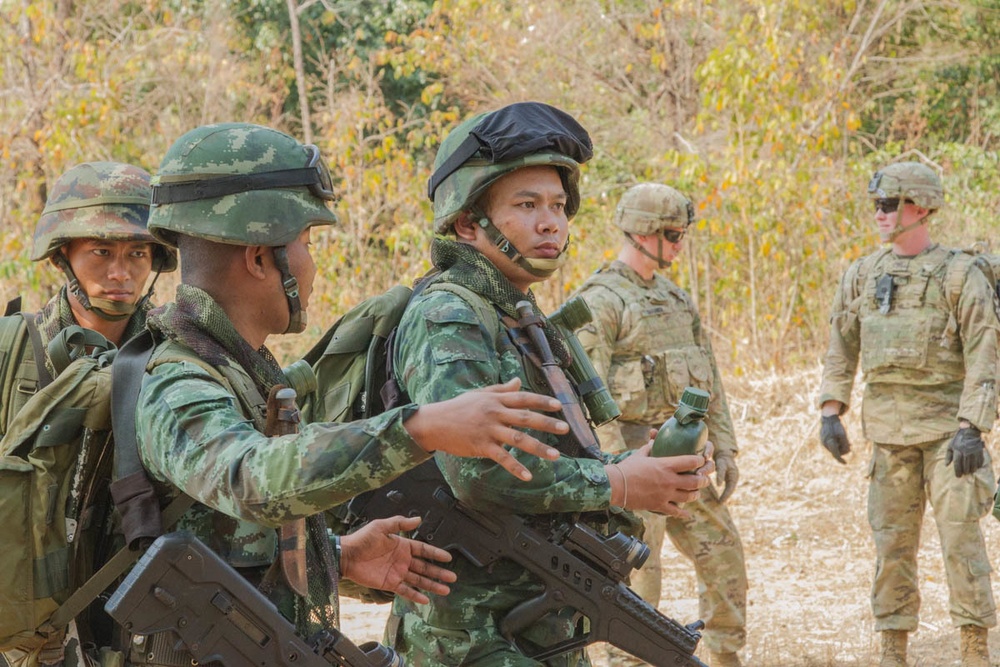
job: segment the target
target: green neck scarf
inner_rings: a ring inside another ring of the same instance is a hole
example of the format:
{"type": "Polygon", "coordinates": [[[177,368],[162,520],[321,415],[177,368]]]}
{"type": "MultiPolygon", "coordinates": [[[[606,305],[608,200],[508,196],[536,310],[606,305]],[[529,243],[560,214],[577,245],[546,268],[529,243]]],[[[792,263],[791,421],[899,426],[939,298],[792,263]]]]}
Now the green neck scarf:
{"type": "Polygon", "coordinates": [[[220,367],[239,366],[251,377],[262,397],[267,397],[272,386],[287,382],[279,364],[265,345],[256,350],[239,334],[226,314],[210,295],[198,288],[180,283],[177,289],[176,300],[150,312],[148,316],[148,327],[157,334],[185,345],[210,364],[220,367]]]}
{"type": "MultiPolygon", "coordinates": [[[[434,266],[446,274],[443,278],[472,290],[483,297],[513,319],[518,320],[516,304],[527,299],[532,305],[536,313],[540,313],[533,293],[530,289],[526,294],[517,289],[488,258],[471,246],[443,236],[436,236],[432,243],[432,261],[434,266]]],[[[562,367],[568,367],[571,359],[561,336],[551,324],[543,318],[545,333],[554,354],[562,367]]]]}

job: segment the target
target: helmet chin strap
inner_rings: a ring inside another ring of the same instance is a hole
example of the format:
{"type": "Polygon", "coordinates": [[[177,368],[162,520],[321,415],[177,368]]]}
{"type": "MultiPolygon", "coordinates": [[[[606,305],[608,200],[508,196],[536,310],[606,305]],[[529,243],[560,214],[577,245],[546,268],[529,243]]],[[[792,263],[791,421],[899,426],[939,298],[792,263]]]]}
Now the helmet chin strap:
{"type": "Polygon", "coordinates": [[[662,269],[671,266],[671,261],[662,259],[663,247],[663,239],[662,234],[658,236],[657,253],[656,257],[647,250],[633,237],[631,233],[627,232],[625,234],[626,238],[631,245],[643,255],[657,263],[658,268],[662,269]]]}
{"type": "Polygon", "coordinates": [[[565,244],[556,258],[528,258],[522,255],[514,246],[500,231],[486,215],[479,218],[478,224],[485,232],[490,241],[496,246],[498,250],[514,263],[532,275],[541,278],[547,278],[554,274],[568,259],[568,249],[571,241],[568,236],[565,244]]]}
{"type": "MultiPolygon", "coordinates": [[[[139,304],[125,302],[100,298],[91,298],[80,285],[67,258],[62,253],[57,251],[52,257],[53,261],[64,273],[68,281],[67,289],[76,299],[84,309],[95,314],[100,318],[110,322],[117,322],[129,318],[135,311],[139,304]]],[[[148,300],[152,292],[152,284],[150,289],[142,300],[148,300]]]]}
{"type": "Polygon", "coordinates": [[[910,225],[902,226],[897,223],[893,230],[886,235],[886,237],[881,239],[884,242],[890,243],[896,241],[894,240],[904,233],[916,228],[923,224],[927,224],[929,216],[924,216],[910,225]]]}
{"type": "Polygon", "coordinates": [[[287,248],[283,246],[272,247],[275,264],[281,275],[283,288],[289,308],[289,323],[284,333],[301,333],[305,330],[307,322],[307,313],[302,309],[299,293],[299,286],[295,277],[291,274],[287,253],[287,248]]]}

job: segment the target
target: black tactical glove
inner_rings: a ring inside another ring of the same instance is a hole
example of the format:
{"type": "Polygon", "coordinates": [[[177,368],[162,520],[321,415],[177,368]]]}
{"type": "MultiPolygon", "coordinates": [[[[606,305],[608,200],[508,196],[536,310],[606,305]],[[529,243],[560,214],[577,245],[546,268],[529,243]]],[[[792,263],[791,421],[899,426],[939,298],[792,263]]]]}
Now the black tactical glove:
{"type": "Polygon", "coordinates": [[[946,465],[954,463],[954,471],[957,478],[974,472],[983,466],[985,462],[985,447],[979,430],[973,426],[958,429],[948,448],[946,455],[946,465]]]}
{"type": "Polygon", "coordinates": [[[716,485],[724,484],[722,492],[719,497],[720,503],[725,503],[735,490],[738,483],[739,473],[734,456],[728,452],[720,452],[715,455],[714,459],[716,467],[716,485]]]}
{"type": "Polygon", "coordinates": [[[821,423],[820,438],[823,445],[833,456],[840,464],[847,464],[843,457],[851,451],[851,446],[849,442],[844,428],[838,415],[821,416],[821,423]]]}

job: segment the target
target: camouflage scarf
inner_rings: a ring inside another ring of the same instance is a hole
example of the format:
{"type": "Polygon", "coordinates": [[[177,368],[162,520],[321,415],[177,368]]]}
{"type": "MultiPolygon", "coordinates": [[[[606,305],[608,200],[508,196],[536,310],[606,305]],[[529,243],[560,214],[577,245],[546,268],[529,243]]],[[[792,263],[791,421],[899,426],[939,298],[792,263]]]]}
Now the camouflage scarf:
{"type": "Polygon", "coordinates": [[[249,375],[263,397],[267,397],[272,386],[286,381],[280,365],[264,345],[255,351],[236,330],[227,315],[205,291],[189,285],[179,284],[174,302],[151,311],[148,316],[148,327],[157,334],[178,342],[189,348],[208,363],[218,367],[239,366],[249,375]]]}
{"type": "MultiPolygon", "coordinates": [[[[48,355],[47,350],[49,343],[65,329],[78,324],[72,311],[66,286],[63,286],[58,293],[43,306],[35,316],[35,322],[46,353],[45,364],[52,375],[56,374],[48,355]]],[[[140,306],[129,319],[122,338],[122,344],[142,331],[145,327],[147,315],[152,308],[148,300],[143,300],[140,306]]]]}
{"type": "MultiPolygon", "coordinates": [[[[497,307],[505,314],[517,320],[518,316],[516,305],[519,301],[527,300],[531,302],[536,313],[541,313],[531,289],[525,294],[515,287],[490,260],[470,245],[442,236],[436,236],[432,243],[432,261],[435,267],[444,272],[441,278],[461,285],[475,292],[497,307]]],[[[544,320],[544,329],[552,351],[562,367],[568,367],[571,360],[561,336],[554,327],[544,320]]]]}
{"type": "MultiPolygon", "coordinates": [[[[36,315],[36,323],[45,345],[66,328],[77,324],[69,300],[68,290],[64,285],[58,294],[51,299],[36,315]]],[[[122,339],[123,343],[142,331],[145,327],[146,317],[152,307],[148,300],[142,300],[138,308],[129,319],[122,339]]]]}

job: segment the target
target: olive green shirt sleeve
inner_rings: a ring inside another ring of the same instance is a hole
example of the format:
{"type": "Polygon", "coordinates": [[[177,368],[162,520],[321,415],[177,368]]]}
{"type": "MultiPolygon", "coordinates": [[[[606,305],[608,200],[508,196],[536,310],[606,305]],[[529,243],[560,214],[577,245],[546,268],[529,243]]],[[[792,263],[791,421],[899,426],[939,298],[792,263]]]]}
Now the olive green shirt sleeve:
{"type": "Polygon", "coordinates": [[[347,424],[321,423],[303,425],[298,434],[266,438],[240,411],[236,398],[202,369],[188,362],[162,364],[144,377],[136,414],[137,438],[142,462],[153,478],[175,486],[199,502],[235,518],[274,527],[292,519],[311,515],[339,504],[365,491],[382,485],[430,457],[407,433],[402,421],[416,409],[411,405],[392,410],[371,419],[347,424]]]}
{"type": "Polygon", "coordinates": [[[967,420],[981,431],[986,432],[991,430],[996,416],[997,396],[997,359],[998,331],[1000,324],[995,306],[993,290],[985,276],[976,267],[970,267],[958,302],[958,321],[965,364],[965,378],[957,418],[967,420]]]}
{"type": "MultiPolygon", "coordinates": [[[[439,289],[420,295],[411,302],[399,326],[396,351],[397,377],[411,399],[420,404],[445,400],[465,392],[519,377],[525,387],[529,386],[518,356],[510,349],[499,352],[496,343],[499,332],[487,330],[470,305],[454,293],[439,289]]],[[[533,478],[528,482],[517,480],[491,459],[458,457],[441,453],[436,454],[436,460],[457,498],[473,507],[487,511],[501,509],[522,514],[558,513],[608,509],[610,502],[610,484],[602,461],[564,456],[555,461],[547,461],[515,449],[510,453],[531,471],[533,478]]],[[[556,444],[555,435],[531,431],[531,435],[549,444],[556,444]]]]}
{"type": "Polygon", "coordinates": [[[852,265],[843,275],[835,293],[830,318],[830,337],[827,351],[824,357],[822,378],[819,392],[818,403],[820,407],[827,401],[834,400],[843,404],[842,413],[848,409],[859,360],[860,350],[860,325],[858,317],[858,296],[855,285],[861,259],[852,265]]]}

